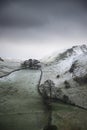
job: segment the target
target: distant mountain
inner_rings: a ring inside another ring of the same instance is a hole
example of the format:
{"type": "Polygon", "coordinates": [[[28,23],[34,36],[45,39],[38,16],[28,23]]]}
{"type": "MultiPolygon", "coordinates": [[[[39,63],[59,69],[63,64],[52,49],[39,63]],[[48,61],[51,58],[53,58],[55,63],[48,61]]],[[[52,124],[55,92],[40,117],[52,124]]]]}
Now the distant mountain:
{"type": "Polygon", "coordinates": [[[42,60],[45,62],[50,62],[48,63],[53,62],[57,61],[55,62],[57,62],[61,60],[63,60],[69,57],[73,57],[71,56],[75,57],[79,55],[87,53],[87,47],[84,43],[84,45],[78,46],[74,46],[71,48],[65,50],[59,53],[60,52],[56,53],[58,52],[55,53],[51,56],[47,57],[44,59],[42,60]]]}

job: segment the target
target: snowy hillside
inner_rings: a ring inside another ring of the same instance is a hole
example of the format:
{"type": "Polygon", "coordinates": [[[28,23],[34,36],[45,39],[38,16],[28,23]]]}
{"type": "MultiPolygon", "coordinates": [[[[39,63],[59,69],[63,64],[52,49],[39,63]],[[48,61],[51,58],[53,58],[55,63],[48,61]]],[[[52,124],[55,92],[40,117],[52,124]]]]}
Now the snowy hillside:
{"type": "Polygon", "coordinates": [[[67,97],[67,101],[65,102],[77,105],[81,107],[87,108],[87,49],[86,45],[81,45],[83,46],[75,46],[67,50],[60,54],[59,54],[55,57],[54,57],[53,61],[46,63],[46,65],[43,69],[43,75],[41,83],[42,84],[48,79],[52,80],[55,84],[55,97],[62,100],[62,101],[66,100],[64,99],[65,95],[67,97]],[[67,87],[67,83],[68,85],[70,87],[67,87]]]}
{"type": "Polygon", "coordinates": [[[47,57],[41,60],[44,61],[46,63],[52,63],[57,62],[61,60],[63,60],[70,57],[75,57],[84,53],[87,53],[87,46],[85,44],[81,46],[74,46],[71,48],[64,50],[59,51],[54,53],[50,56],[47,57]]]}

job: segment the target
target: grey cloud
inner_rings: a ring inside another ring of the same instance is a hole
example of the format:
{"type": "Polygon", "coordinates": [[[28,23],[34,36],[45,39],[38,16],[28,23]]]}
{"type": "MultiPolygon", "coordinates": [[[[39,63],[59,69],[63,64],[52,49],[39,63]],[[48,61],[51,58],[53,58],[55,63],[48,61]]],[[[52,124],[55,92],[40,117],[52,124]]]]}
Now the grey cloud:
{"type": "MultiPolygon", "coordinates": [[[[79,2],[73,1],[75,2],[66,0],[66,2],[63,1],[65,0],[60,1],[60,0],[29,0],[1,0],[0,3],[2,3],[2,5],[0,13],[0,26],[11,27],[36,27],[43,26],[47,24],[56,20],[59,22],[61,20],[67,20],[71,18],[71,17],[75,20],[80,13],[84,13],[80,11],[82,10],[83,11],[80,6],[81,2],[80,2],[81,0],[79,2]]],[[[84,1],[83,4],[84,5],[85,0],[82,1],[84,1]]]]}
{"type": "Polygon", "coordinates": [[[37,39],[41,38],[42,39],[56,35],[64,37],[74,35],[76,36],[80,34],[80,37],[82,33],[84,35],[87,31],[87,12],[85,8],[87,2],[85,1],[87,0],[3,0],[2,5],[2,7],[0,13],[0,35],[4,37],[5,36],[10,37],[10,36],[21,39],[19,38],[22,37],[26,39],[27,37],[31,39],[37,39]]]}
{"type": "Polygon", "coordinates": [[[44,2],[43,0],[36,0],[38,1],[32,0],[6,0],[8,1],[4,0],[1,0],[0,3],[1,6],[0,11],[0,26],[7,27],[31,27],[29,28],[33,27],[37,27],[45,25],[47,22],[48,24],[48,15],[47,15],[49,11],[49,6],[50,8],[49,4],[52,2],[48,0],[44,2]]]}
{"type": "Polygon", "coordinates": [[[15,27],[15,26],[20,27],[27,27],[27,26],[31,27],[35,26],[34,27],[38,26],[37,27],[42,25],[42,27],[45,23],[44,16],[42,17],[40,13],[37,9],[35,9],[30,6],[26,6],[22,4],[17,3],[13,3],[11,4],[8,6],[7,6],[1,10],[0,15],[0,26],[4,26],[15,27]]]}

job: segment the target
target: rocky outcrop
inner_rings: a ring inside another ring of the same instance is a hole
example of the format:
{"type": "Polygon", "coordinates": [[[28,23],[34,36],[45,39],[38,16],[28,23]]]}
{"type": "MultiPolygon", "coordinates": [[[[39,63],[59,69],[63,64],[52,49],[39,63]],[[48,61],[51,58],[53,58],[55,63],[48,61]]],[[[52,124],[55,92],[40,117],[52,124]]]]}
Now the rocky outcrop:
{"type": "Polygon", "coordinates": [[[74,64],[73,62],[69,71],[71,73],[73,73],[76,67],[77,67],[77,61],[78,63],[77,59],[75,62],[74,60],[74,64]]]}
{"type": "Polygon", "coordinates": [[[2,61],[4,61],[0,56],[0,61],[4,62],[2,61]]]}
{"type": "Polygon", "coordinates": [[[81,85],[82,85],[86,84],[87,86],[87,74],[82,77],[78,77],[77,75],[74,79],[75,81],[81,85]]]}

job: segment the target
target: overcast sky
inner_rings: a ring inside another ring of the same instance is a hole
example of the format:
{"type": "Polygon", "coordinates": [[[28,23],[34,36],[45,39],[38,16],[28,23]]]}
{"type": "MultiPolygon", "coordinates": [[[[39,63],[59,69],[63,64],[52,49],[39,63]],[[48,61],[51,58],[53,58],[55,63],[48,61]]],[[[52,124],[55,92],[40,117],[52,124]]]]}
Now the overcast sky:
{"type": "Polygon", "coordinates": [[[4,58],[24,59],[31,58],[41,58],[54,52],[58,50],[59,50],[70,47],[74,45],[85,44],[87,44],[87,0],[0,0],[0,56],[4,58]]]}

